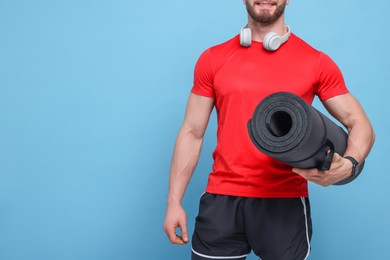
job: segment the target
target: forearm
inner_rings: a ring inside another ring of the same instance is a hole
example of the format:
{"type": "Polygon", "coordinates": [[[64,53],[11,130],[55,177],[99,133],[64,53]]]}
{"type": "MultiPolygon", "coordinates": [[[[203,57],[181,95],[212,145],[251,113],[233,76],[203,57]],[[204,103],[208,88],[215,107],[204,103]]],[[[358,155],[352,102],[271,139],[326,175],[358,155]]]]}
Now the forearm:
{"type": "Polygon", "coordinates": [[[176,203],[181,204],[183,196],[194,171],[198,161],[203,140],[203,136],[199,136],[195,134],[192,130],[185,126],[183,126],[180,131],[176,142],[171,164],[170,175],[168,198],[168,204],[176,203]]]}
{"type": "Polygon", "coordinates": [[[374,143],[375,139],[375,134],[371,125],[369,121],[364,117],[363,119],[355,123],[348,129],[349,133],[347,148],[346,153],[345,151],[345,156],[351,156],[355,158],[358,162],[362,162],[368,155],[374,143]]]}

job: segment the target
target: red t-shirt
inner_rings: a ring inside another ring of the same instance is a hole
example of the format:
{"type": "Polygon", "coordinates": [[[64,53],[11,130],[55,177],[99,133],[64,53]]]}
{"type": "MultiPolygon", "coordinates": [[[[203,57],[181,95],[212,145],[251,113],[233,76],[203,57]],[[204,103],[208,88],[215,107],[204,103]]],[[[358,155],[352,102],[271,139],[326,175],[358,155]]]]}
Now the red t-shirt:
{"type": "Polygon", "coordinates": [[[282,91],[295,93],[311,104],[316,94],[322,101],[338,95],[348,93],[343,77],[338,67],[327,55],[314,49],[292,33],[287,42],[274,52],[266,51],[260,42],[253,42],[250,48],[240,47],[239,35],[222,44],[207,49],[200,57],[195,67],[194,82],[192,93],[207,97],[214,98],[218,121],[217,140],[217,145],[213,155],[214,161],[212,170],[210,174],[206,191],[211,193],[238,196],[264,198],[308,197],[307,181],[293,172],[290,167],[262,153],[252,144],[247,129],[247,122],[251,118],[255,108],[262,99],[272,93],[282,91]]]}

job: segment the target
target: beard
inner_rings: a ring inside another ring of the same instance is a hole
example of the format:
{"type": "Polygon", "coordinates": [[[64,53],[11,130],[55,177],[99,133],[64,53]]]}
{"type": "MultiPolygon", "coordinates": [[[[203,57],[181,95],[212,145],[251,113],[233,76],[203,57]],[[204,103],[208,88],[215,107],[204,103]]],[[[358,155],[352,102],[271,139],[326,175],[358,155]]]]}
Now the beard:
{"type": "Polygon", "coordinates": [[[246,8],[249,15],[253,20],[259,23],[264,24],[270,24],[274,22],[280,18],[284,12],[286,5],[286,0],[285,2],[281,4],[276,6],[275,12],[273,14],[267,11],[256,13],[253,6],[250,5],[249,1],[246,1],[246,8]]]}

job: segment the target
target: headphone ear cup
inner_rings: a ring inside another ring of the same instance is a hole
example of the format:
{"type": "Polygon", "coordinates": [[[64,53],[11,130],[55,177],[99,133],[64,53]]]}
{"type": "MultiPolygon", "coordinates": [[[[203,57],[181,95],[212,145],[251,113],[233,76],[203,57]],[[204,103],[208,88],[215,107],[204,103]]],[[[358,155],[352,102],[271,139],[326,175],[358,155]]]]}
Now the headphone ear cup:
{"type": "Polygon", "coordinates": [[[269,51],[274,51],[278,49],[282,43],[282,41],[281,37],[274,32],[269,32],[264,36],[263,43],[264,48],[269,51]]]}
{"type": "Polygon", "coordinates": [[[246,47],[247,47],[251,46],[252,40],[252,33],[250,28],[245,27],[241,29],[240,36],[240,42],[241,46],[246,47]]]}

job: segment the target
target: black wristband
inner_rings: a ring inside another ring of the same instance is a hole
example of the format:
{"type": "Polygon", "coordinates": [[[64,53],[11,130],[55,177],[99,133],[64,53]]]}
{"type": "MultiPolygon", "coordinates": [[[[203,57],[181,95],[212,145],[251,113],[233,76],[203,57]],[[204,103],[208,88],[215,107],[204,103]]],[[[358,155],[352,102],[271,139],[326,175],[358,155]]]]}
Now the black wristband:
{"type": "Polygon", "coordinates": [[[352,165],[352,169],[351,176],[354,176],[356,172],[356,166],[359,164],[357,160],[354,158],[350,156],[345,156],[344,158],[349,160],[350,162],[351,160],[352,165]]]}

